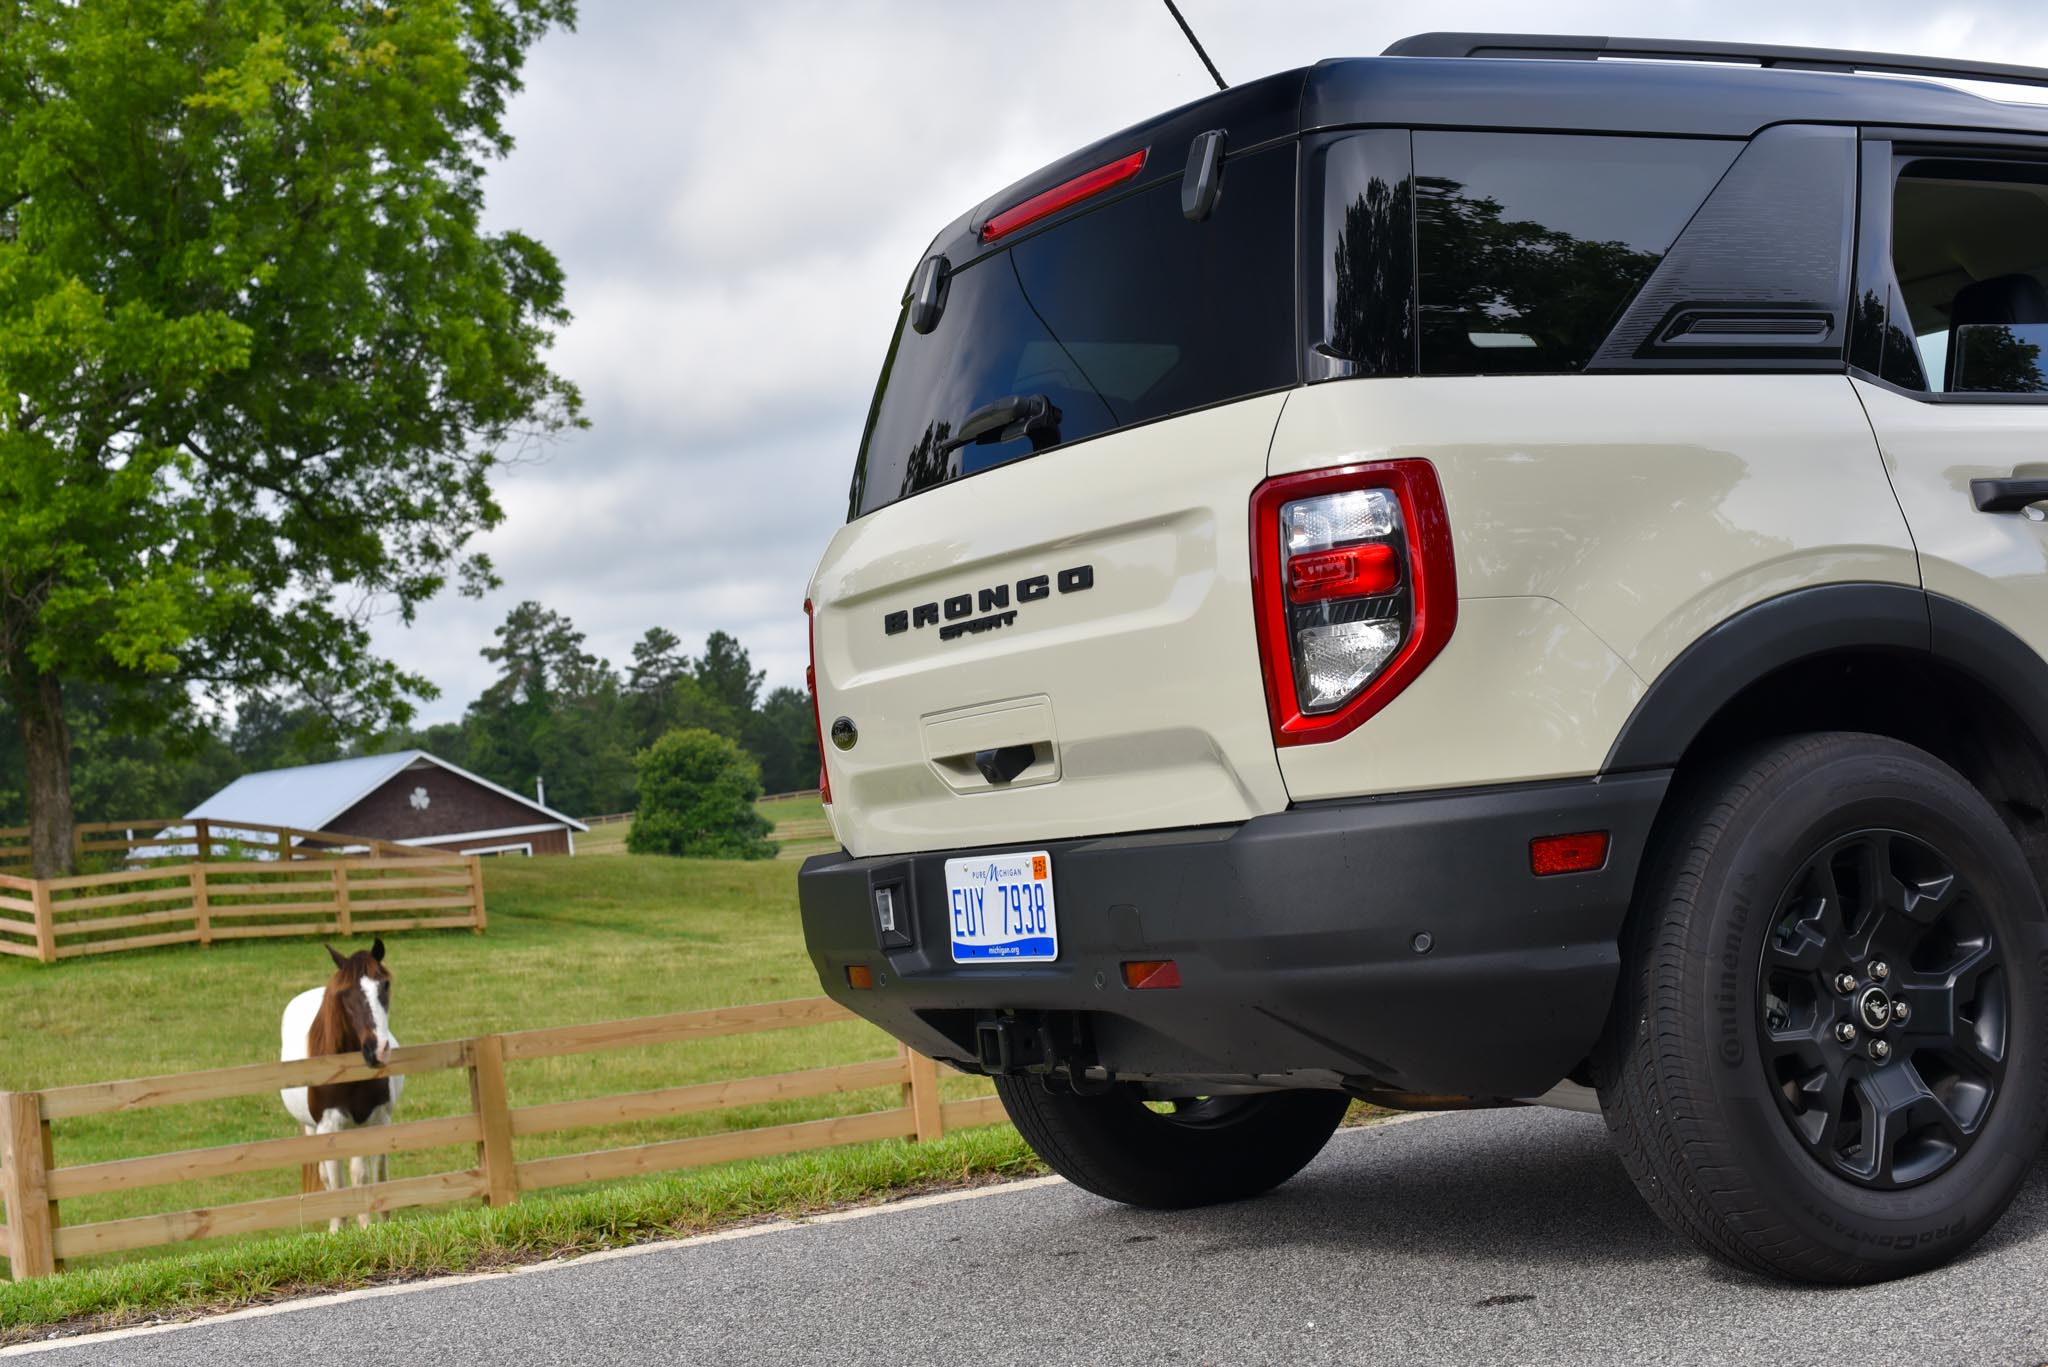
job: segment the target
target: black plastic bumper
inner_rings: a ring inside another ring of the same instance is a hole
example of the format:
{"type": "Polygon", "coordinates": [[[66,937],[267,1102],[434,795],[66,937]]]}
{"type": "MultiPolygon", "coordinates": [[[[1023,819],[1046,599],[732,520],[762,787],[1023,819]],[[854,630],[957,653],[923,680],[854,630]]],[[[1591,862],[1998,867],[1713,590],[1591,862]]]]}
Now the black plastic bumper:
{"type": "Polygon", "coordinates": [[[1126,1076],[1244,1078],[1303,1073],[1407,1090],[1505,1097],[1540,1094],[1585,1058],[1600,1032],[1617,976],[1617,941],[1650,830],[1670,776],[1664,772],[1307,806],[1235,825],[1057,842],[1009,841],[1001,850],[1046,849],[1052,858],[1060,959],[1039,966],[952,963],[942,865],[972,849],[878,858],[820,855],[805,862],[798,884],[807,943],[826,993],[918,1050],[975,1069],[978,1026],[1013,1013],[1086,1045],[1084,1061],[1126,1076]],[[1599,871],[1536,878],[1530,871],[1531,838],[1594,830],[1612,832],[1608,861],[1599,871]],[[910,944],[884,948],[874,913],[874,890],[887,885],[908,903],[910,944]],[[1122,981],[1123,960],[1174,959],[1181,987],[1132,991],[1122,981]],[[873,988],[850,988],[847,969],[868,967],[873,988]]]}

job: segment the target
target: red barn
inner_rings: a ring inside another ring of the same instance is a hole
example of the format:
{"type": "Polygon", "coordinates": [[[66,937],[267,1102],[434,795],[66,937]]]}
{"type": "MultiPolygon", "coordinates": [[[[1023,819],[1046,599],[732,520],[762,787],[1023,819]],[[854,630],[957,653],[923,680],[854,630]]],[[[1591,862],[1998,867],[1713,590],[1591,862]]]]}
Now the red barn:
{"type": "Polygon", "coordinates": [[[243,775],[185,815],[230,824],[236,820],[379,838],[407,845],[477,854],[574,855],[574,833],[589,830],[583,823],[418,749],[243,775]]]}

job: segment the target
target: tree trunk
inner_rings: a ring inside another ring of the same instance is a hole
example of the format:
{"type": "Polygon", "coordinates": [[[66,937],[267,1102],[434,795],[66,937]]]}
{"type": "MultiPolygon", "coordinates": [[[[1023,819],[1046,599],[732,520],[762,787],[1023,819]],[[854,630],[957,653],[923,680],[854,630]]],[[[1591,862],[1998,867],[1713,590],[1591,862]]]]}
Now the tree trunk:
{"type": "Polygon", "coordinates": [[[23,655],[8,661],[12,700],[20,722],[25,747],[30,825],[31,876],[38,878],[60,877],[73,872],[72,746],[58,677],[38,671],[23,655]]]}

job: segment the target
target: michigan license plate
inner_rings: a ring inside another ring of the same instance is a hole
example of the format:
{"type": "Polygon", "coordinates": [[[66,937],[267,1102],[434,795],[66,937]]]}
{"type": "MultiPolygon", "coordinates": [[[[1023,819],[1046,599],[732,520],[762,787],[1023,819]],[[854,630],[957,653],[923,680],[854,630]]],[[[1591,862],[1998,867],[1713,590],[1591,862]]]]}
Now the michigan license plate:
{"type": "Polygon", "coordinates": [[[948,860],[945,868],[953,961],[957,963],[1008,962],[1047,962],[1057,959],[1057,928],[1049,855],[1043,851],[995,854],[948,860]]]}

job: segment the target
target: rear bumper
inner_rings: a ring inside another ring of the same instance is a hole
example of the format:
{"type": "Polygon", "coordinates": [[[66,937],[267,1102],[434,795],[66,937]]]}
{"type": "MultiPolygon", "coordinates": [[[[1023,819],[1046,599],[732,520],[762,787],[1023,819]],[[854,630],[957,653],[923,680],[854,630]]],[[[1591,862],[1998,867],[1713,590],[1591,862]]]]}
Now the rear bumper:
{"type": "Polygon", "coordinates": [[[1577,1066],[1597,1040],[1616,981],[1619,934],[1652,824],[1671,776],[1662,772],[1307,806],[1233,825],[1059,842],[1011,842],[999,848],[1051,852],[1061,957],[1050,965],[952,964],[942,864],[968,850],[872,858],[820,854],[807,861],[798,880],[806,941],[827,994],[921,1051],[975,1070],[977,1023],[1012,1013],[1074,1047],[1073,1058],[1128,1076],[1267,1079],[1326,1086],[1341,1078],[1405,1090],[1505,1097],[1539,1095],[1577,1066]],[[1538,878],[1528,871],[1532,837],[1592,830],[1612,832],[1607,865],[1595,872],[1538,878]],[[872,910],[875,888],[902,888],[914,943],[884,950],[872,910]],[[1121,982],[1123,960],[1172,958],[1184,984],[1176,989],[1130,991],[1121,982]],[[874,988],[850,989],[847,968],[869,967],[874,988]]]}

